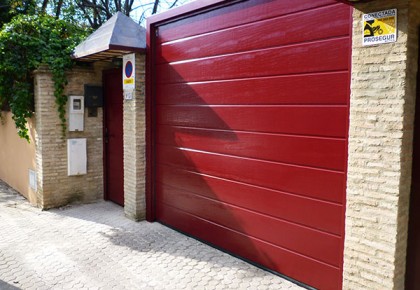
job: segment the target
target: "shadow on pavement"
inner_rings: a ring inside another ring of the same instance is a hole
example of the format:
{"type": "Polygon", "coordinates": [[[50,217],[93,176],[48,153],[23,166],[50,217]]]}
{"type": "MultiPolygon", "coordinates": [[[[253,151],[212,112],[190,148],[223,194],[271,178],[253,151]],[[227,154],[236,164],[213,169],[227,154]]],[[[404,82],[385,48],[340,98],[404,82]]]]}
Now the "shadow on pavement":
{"type": "Polygon", "coordinates": [[[15,203],[19,201],[26,201],[26,199],[18,193],[6,183],[4,181],[0,180],[0,203],[15,203]]]}
{"type": "MultiPolygon", "coordinates": [[[[5,216],[10,215],[10,221],[16,216],[22,237],[28,239],[27,233],[35,234],[30,238],[33,242],[32,254],[37,249],[38,256],[33,262],[38,268],[38,260],[52,259],[55,263],[43,264],[42,271],[48,271],[40,276],[42,280],[49,276],[54,281],[59,278],[50,276],[55,270],[57,266],[68,267],[69,271],[64,276],[74,280],[78,277],[85,283],[100,283],[85,279],[79,274],[92,272],[89,279],[97,275],[101,281],[110,276],[106,269],[112,271],[113,275],[119,275],[114,282],[118,283],[126,278],[127,283],[160,283],[161,289],[196,289],[192,285],[203,278],[203,283],[214,283],[226,286],[231,284],[234,278],[240,290],[239,283],[245,283],[244,289],[255,289],[263,280],[277,289],[291,289],[294,284],[288,284],[280,279],[247,263],[160,224],[143,221],[135,222],[125,217],[122,207],[110,202],[102,201],[93,204],[73,205],[44,212],[37,208],[31,207],[24,198],[0,181],[0,208],[12,207],[12,210],[4,211],[5,216]],[[179,288],[165,288],[167,283],[179,283],[179,288]],[[108,265],[113,265],[115,269],[111,270],[108,265]],[[167,275],[162,280],[159,275],[167,275]]],[[[13,285],[13,280],[5,282],[0,279],[0,289],[10,290],[21,289],[13,285]]],[[[28,267],[27,277],[34,277],[32,271],[36,272],[41,269],[28,267]]],[[[7,248],[15,256],[14,247],[9,244],[7,248]]],[[[28,248],[21,244],[22,249],[28,248]]]]}
{"type": "Polygon", "coordinates": [[[159,223],[150,223],[146,221],[135,222],[124,216],[123,208],[111,202],[102,201],[94,204],[69,206],[59,209],[53,209],[48,211],[63,217],[70,217],[104,225],[110,228],[99,234],[115,245],[124,248],[128,248],[133,251],[161,259],[170,259],[180,257],[184,260],[196,261],[196,263],[203,263],[213,268],[232,268],[236,269],[241,273],[240,276],[246,277],[250,275],[254,277],[265,277],[268,273],[254,267],[240,259],[233,259],[231,255],[212,247],[186,235],[180,233],[159,223]]]}
{"type": "Polygon", "coordinates": [[[5,290],[21,290],[21,288],[16,287],[1,280],[0,281],[0,289],[5,290]]]}

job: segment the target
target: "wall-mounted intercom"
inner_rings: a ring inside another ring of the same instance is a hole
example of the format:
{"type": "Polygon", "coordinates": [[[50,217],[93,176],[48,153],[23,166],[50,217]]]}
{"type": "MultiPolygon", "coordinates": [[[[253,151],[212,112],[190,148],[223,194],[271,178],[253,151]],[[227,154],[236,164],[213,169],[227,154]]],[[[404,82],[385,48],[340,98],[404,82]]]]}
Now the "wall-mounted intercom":
{"type": "Polygon", "coordinates": [[[83,131],[84,129],[84,97],[82,96],[70,96],[69,109],[69,131],[83,131]]]}

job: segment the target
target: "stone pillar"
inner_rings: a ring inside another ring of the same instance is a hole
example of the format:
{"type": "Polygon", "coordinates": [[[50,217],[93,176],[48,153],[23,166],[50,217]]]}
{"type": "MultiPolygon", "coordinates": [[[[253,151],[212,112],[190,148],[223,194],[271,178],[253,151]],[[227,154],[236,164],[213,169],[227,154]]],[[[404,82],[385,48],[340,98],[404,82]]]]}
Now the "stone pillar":
{"type": "Polygon", "coordinates": [[[418,27],[420,23],[420,2],[416,0],[379,0],[354,4],[353,29],[352,70],[350,108],[349,143],[345,241],[344,258],[343,289],[404,289],[405,263],[411,178],[412,148],[418,46],[418,27]],[[362,14],[394,8],[398,8],[398,39],[396,43],[367,47],[362,47],[362,14]]]}
{"type": "Polygon", "coordinates": [[[135,93],[132,100],[124,100],[123,109],[123,113],[124,119],[123,123],[124,155],[124,207],[125,215],[129,218],[137,221],[145,219],[146,215],[145,188],[146,180],[145,176],[146,172],[146,166],[145,153],[146,143],[145,134],[146,130],[145,97],[145,55],[140,54],[136,54],[135,63],[135,93]]]}

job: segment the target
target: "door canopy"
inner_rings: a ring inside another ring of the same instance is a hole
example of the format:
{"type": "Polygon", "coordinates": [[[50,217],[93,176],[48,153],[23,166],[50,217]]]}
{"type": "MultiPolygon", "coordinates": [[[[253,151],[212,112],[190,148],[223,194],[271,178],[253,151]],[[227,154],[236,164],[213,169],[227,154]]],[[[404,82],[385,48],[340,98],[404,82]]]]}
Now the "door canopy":
{"type": "Polygon", "coordinates": [[[73,52],[72,58],[83,61],[94,61],[111,59],[115,57],[118,57],[129,52],[145,52],[146,46],[146,30],[127,16],[120,12],[118,12],[93,33],[84,41],[77,46],[73,52]]]}

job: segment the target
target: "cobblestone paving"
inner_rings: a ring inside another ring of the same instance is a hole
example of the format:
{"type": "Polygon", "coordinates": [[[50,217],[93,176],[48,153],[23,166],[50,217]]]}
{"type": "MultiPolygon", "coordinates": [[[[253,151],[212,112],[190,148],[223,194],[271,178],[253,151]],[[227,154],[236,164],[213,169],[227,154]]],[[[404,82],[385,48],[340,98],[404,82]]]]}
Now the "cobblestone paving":
{"type": "Polygon", "coordinates": [[[157,223],[140,222],[136,223],[124,217],[122,208],[112,203],[103,201],[94,204],[73,206],[47,211],[42,211],[28,204],[26,200],[0,180],[0,290],[30,289],[216,289],[303,289],[294,284],[174,231],[157,223]]]}

